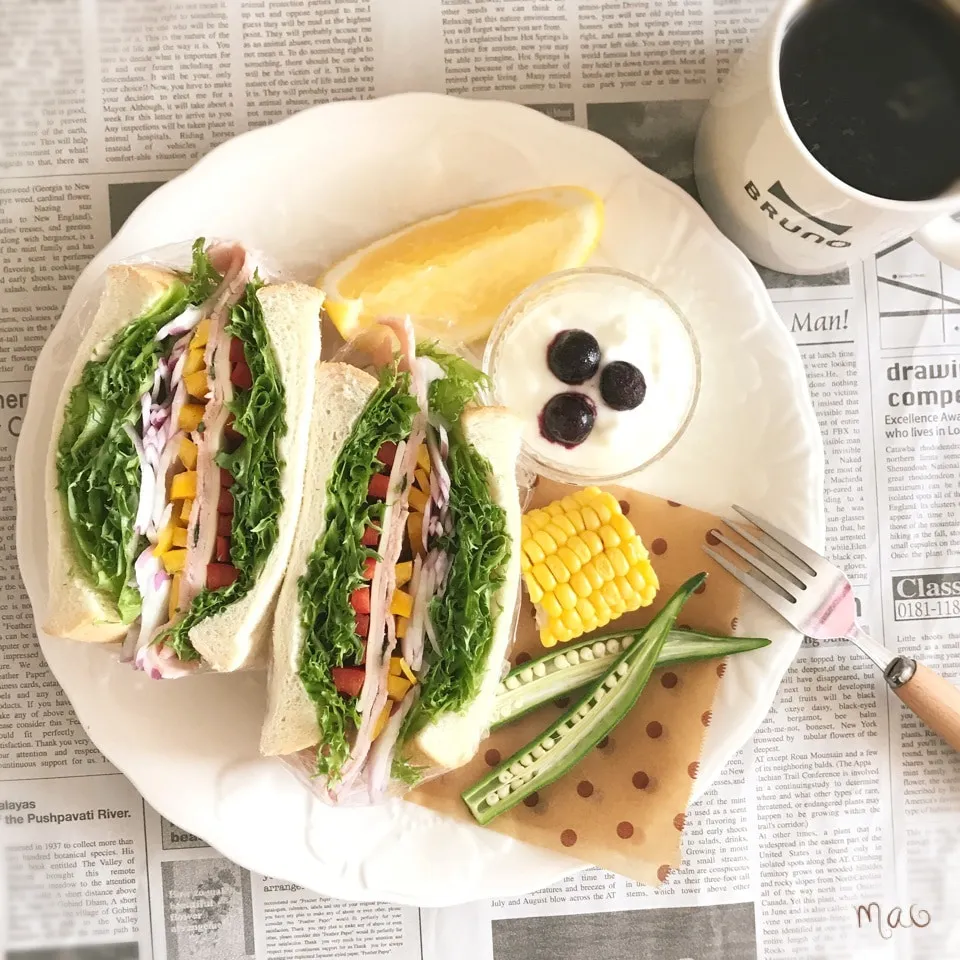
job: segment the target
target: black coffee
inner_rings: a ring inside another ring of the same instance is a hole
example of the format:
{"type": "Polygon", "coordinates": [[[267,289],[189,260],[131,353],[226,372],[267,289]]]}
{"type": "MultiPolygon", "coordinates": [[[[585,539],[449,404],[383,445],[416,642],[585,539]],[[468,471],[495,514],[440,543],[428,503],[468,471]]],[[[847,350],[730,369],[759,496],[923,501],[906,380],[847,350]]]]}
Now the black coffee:
{"type": "Polygon", "coordinates": [[[787,113],[801,141],[822,166],[849,185],[873,196],[901,200],[923,200],[941,195],[960,179],[960,13],[938,0],[817,0],[789,26],[782,48],[779,74],[787,113]]]}

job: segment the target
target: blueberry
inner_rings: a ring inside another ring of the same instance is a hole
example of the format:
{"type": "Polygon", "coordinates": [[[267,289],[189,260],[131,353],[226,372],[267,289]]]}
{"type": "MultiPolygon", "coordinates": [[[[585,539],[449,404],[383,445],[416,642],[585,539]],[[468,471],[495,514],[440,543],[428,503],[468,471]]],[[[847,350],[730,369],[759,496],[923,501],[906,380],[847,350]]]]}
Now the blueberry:
{"type": "Polygon", "coordinates": [[[551,342],[547,351],[547,363],[550,370],[562,382],[573,385],[582,384],[595,375],[599,367],[601,355],[598,342],[594,336],[584,330],[570,329],[559,332],[551,342]]]}
{"type": "Polygon", "coordinates": [[[645,397],[646,389],[645,379],[641,371],[631,363],[624,361],[613,361],[605,366],[600,376],[600,390],[603,401],[614,410],[622,411],[634,409],[642,403],[645,397]]]}
{"type": "Polygon", "coordinates": [[[555,394],[545,405],[539,417],[541,433],[546,439],[569,448],[576,447],[588,437],[596,421],[596,408],[592,400],[584,394],[573,392],[555,394]]]}

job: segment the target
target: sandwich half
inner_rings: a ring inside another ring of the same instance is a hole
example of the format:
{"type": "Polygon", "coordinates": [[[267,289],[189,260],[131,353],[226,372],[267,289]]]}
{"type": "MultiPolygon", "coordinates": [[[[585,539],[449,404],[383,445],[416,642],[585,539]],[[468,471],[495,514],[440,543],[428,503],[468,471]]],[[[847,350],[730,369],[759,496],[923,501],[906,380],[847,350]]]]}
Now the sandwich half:
{"type": "Polygon", "coordinates": [[[319,365],[304,500],[290,564],[277,607],[267,713],[260,742],[264,755],[300,755],[329,802],[371,802],[431,774],[460,766],[474,755],[489,724],[493,700],[512,631],[519,584],[520,513],[515,471],[520,442],[519,423],[507,410],[476,405],[476,391],[483,376],[461,358],[427,345],[415,345],[409,323],[395,322],[401,357],[381,369],[379,379],[344,363],[319,365]]]}
{"type": "Polygon", "coordinates": [[[46,468],[49,598],[44,630],[51,635],[89,642],[124,641],[123,656],[155,678],[183,676],[203,664],[222,672],[265,661],[268,628],[288,558],[301,501],[315,369],[319,356],[321,291],[297,283],[262,284],[250,255],[236,243],[205,246],[202,238],[195,243],[189,273],[151,266],[111,266],[96,314],[68,374],[57,409],[46,468]]]}

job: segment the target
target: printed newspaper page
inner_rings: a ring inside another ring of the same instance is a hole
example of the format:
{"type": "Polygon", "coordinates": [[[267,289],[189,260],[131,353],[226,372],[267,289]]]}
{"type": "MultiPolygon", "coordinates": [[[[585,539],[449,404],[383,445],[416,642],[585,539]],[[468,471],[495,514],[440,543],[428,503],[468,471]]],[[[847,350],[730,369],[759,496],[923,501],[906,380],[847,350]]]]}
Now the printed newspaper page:
{"type": "MultiPolygon", "coordinates": [[[[440,911],[335,902],[235,865],[151,809],[87,739],[39,651],[15,556],[13,462],[33,364],[80,270],[143,198],[220,142],[318,103],[418,90],[515,101],[605,135],[696,197],[691,148],[706,101],[774,3],[731,0],[373,0],[30,0],[0,0],[6,40],[0,51],[0,821],[3,852],[1,928],[10,958],[315,958],[513,957],[830,958],[942,958],[960,956],[956,874],[960,864],[960,760],[889,695],[870,664],[845,642],[805,643],[762,727],[686,819],[684,864],[657,892],[594,868],[522,897],[440,911]]],[[[864,625],[885,644],[917,655],[955,680],[960,674],[960,517],[960,275],[906,240],[851,269],[812,279],[759,271],[803,359],[825,443],[828,553],[851,575],[864,625]]]]}

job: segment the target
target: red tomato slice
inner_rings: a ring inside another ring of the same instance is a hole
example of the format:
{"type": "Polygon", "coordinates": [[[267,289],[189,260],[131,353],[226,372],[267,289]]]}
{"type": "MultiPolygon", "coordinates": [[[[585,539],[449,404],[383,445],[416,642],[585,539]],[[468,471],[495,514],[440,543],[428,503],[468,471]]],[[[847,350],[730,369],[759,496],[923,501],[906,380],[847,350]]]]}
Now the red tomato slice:
{"type": "Polygon", "coordinates": [[[234,478],[232,474],[224,468],[220,468],[220,486],[223,488],[228,488],[232,486],[234,482],[234,478]]]}
{"type": "Polygon", "coordinates": [[[370,588],[365,586],[355,589],[351,595],[350,602],[356,613],[369,615],[370,611],[370,588]]]}
{"type": "Polygon", "coordinates": [[[228,586],[235,582],[239,574],[237,568],[228,563],[212,563],[207,565],[206,580],[206,587],[210,590],[217,590],[228,586]]]}
{"type": "Polygon", "coordinates": [[[232,516],[228,515],[219,515],[217,519],[217,532],[218,536],[230,538],[232,532],[232,516]]]}
{"type": "Polygon", "coordinates": [[[232,453],[243,441],[245,437],[234,428],[235,419],[235,415],[231,414],[226,422],[224,430],[225,436],[228,442],[228,448],[232,453]]]}
{"type": "Polygon", "coordinates": [[[230,558],[230,538],[227,536],[218,536],[216,538],[215,557],[216,561],[224,563],[229,562],[230,558]]]}
{"type": "Polygon", "coordinates": [[[368,557],[364,563],[363,574],[363,579],[368,580],[372,580],[373,578],[377,561],[372,557],[368,557]]]}
{"type": "Polygon", "coordinates": [[[233,336],[230,343],[229,359],[231,363],[237,363],[241,361],[245,361],[245,355],[243,342],[239,337],[233,336]]]}
{"type": "Polygon", "coordinates": [[[253,381],[252,374],[248,365],[245,360],[241,360],[232,367],[230,378],[232,383],[238,388],[242,390],[250,390],[253,385],[253,381]]]}
{"type": "Polygon", "coordinates": [[[357,635],[365,639],[369,631],[369,615],[356,613],[355,616],[355,627],[357,635]]]}
{"type": "Polygon", "coordinates": [[[332,667],[331,672],[336,689],[342,694],[352,697],[358,697],[361,691],[365,674],[365,669],[358,667],[332,667]]]}
{"type": "Polygon", "coordinates": [[[380,532],[372,527],[367,527],[364,532],[361,541],[364,546],[376,546],[379,542],[380,536],[380,532]]]}
{"type": "Polygon", "coordinates": [[[389,477],[385,474],[375,474],[371,479],[368,486],[368,496],[375,498],[385,500],[389,489],[389,477]]]}
{"type": "Polygon", "coordinates": [[[234,498],[228,489],[221,488],[219,497],[217,510],[218,514],[232,516],[234,512],[234,498]]]}
{"type": "Polygon", "coordinates": [[[396,457],[397,445],[395,442],[384,442],[381,446],[377,454],[377,459],[386,465],[392,466],[396,457]]]}

